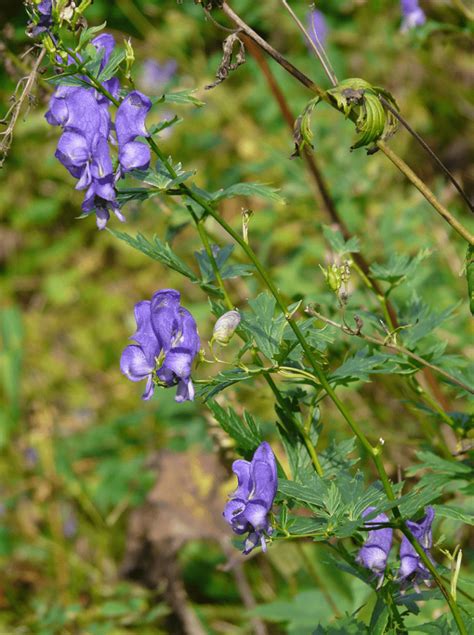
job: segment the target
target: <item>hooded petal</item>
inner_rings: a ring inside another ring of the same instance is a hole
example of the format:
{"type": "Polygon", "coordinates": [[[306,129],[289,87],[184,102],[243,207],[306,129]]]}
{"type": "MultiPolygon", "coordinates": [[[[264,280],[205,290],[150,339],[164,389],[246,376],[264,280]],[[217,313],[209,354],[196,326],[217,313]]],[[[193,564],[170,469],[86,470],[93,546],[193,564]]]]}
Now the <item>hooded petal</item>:
{"type": "Polygon", "coordinates": [[[60,137],[55,155],[62,164],[67,168],[83,168],[87,162],[90,156],[90,149],[87,140],[82,134],[74,132],[64,132],[60,137]]]}
{"type": "Polygon", "coordinates": [[[147,377],[152,373],[154,366],[147,359],[141,347],[134,345],[129,345],[124,350],[121,357],[120,365],[122,373],[126,375],[131,381],[140,381],[147,377]]]}
{"type": "Polygon", "coordinates": [[[240,459],[233,462],[232,466],[232,470],[237,477],[238,481],[238,485],[236,489],[232,494],[232,498],[239,498],[247,501],[253,486],[251,475],[251,463],[245,460],[240,459]]]}
{"type": "Polygon", "coordinates": [[[113,36],[108,33],[103,33],[91,40],[91,44],[99,51],[104,51],[100,67],[101,72],[105,68],[115,47],[115,40],[113,36]]]}
{"type": "Polygon", "coordinates": [[[274,454],[270,446],[267,442],[263,442],[258,447],[252,459],[251,466],[251,472],[253,484],[253,490],[251,496],[252,499],[259,499],[265,502],[269,510],[272,505],[278,486],[276,463],[274,454]]]}
{"type": "Polygon", "coordinates": [[[178,291],[171,289],[164,289],[154,294],[151,301],[151,323],[157,338],[160,345],[160,349],[166,352],[171,348],[173,339],[181,328],[182,324],[182,319],[179,311],[180,295],[178,291]]]}
{"type": "Polygon", "coordinates": [[[121,146],[119,153],[119,161],[124,173],[135,169],[139,169],[143,170],[147,169],[150,163],[150,148],[144,143],[135,141],[131,141],[121,146]]]}
{"type": "Polygon", "coordinates": [[[131,141],[134,141],[137,136],[149,136],[145,126],[145,119],[151,107],[151,100],[147,97],[138,91],[131,91],[122,102],[117,110],[115,126],[119,147],[120,148],[131,141]]]}
{"type": "MultiPolygon", "coordinates": [[[[430,572],[422,562],[420,557],[407,538],[403,536],[400,548],[400,566],[398,575],[400,580],[404,580],[415,574],[415,579],[425,580],[430,577],[430,572]]],[[[407,525],[414,537],[422,547],[429,559],[432,560],[431,554],[429,550],[432,545],[432,532],[431,527],[435,513],[433,507],[428,507],[424,518],[418,523],[411,521],[407,521],[407,525]]]]}

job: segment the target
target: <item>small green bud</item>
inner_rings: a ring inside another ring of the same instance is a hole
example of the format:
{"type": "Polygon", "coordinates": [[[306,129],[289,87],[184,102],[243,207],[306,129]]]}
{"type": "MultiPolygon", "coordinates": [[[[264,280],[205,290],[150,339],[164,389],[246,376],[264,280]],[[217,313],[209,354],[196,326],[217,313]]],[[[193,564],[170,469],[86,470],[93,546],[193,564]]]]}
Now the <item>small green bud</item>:
{"type": "Polygon", "coordinates": [[[217,321],[214,328],[211,342],[217,342],[224,346],[228,344],[239,324],[241,320],[241,316],[237,310],[231,310],[222,315],[217,321]]]}
{"type": "Polygon", "coordinates": [[[131,43],[131,39],[129,38],[124,41],[125,51],[125,65],[126,63],[125,71],[125,75],[127,79],[131,79],[131,70],[135,61],[135,57],[134,50],[131,43]]]}

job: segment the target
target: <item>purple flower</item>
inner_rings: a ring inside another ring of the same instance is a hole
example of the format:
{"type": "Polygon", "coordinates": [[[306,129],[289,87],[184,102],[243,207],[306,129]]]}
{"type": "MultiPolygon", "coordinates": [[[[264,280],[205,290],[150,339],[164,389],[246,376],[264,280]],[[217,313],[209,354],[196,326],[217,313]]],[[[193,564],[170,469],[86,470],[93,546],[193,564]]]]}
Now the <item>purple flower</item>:
{"type": "Polygon", "coordinates": [[[276,493],[278,483],[275,457],[271,448],[267,442],[262,442],[255,452],[251,462],[240,460],[234,461],[232,468],[238,479],[238,487],[231,495],[230,499],[226,505],[223,514],[224,518],[231,525],[233,532],[240,535],[249,532],[244,544],[244,554],[248,554],[260,542],[262,549],[266,551],[265,534],[271,535],[272,531],[268,518],[276,493]]]}
{"type": "Polygon", "coordinates": [[[411,29],[421,26],[426,23],[426,15],[419,5],[418,0],[401,0],[402,21],[401,28],[401,32],[406,32],[411,29]]]}
{"type": "Polygon", "coordinates": [[[42,0],[36,7],[38,14],[39,18],[36,24],[31,25],[31,29],[30,32],[33,37],[39,34],[48,30],[53,24],[52,12],[53,4],[52,0],[42,0]]]}
{"type": "Polygon", "coordinates": [[[314,44],[319,48],[325,46],[329,29],[323,13],[318,10],[312,10],[307,15],[307,30],[310,37],[314,44]]]}
{"type": "MultiPolygon", "coordinates": [[[[115,40],[111,34],[103,33],[92,40],[91,43],[99,52],[103,52],[99,70],[102,71],[106,66],[110,59],[112,53],[115,47],[115,40]]],[[[103,82],[102,86],[115,98],[117,98],[120,90],[120,83],[117,77],[113,77],[103,82]]],[[[105,104],[108,110],[109,101],[108,98],[96,91],[96,99],[101,104],[105,104]]]]}
{"type": "Polygon", "coordinates": [[[162,64],[153,59],[146,59],[143,64],[141,78],[140,77],[141,84],[146,92],[155,93],[163,89],[166,84],[170,81],[176,72],[177,68],[177,62],[173,59],[168,60],[162,64]]]}
{"type": "MultiPolygon", "coordinates": [[[[410,578],[416,583],[421,580],[427,580],[430,576],[430,572],[422,562],[420,557],[415,550],[407,538],[403,536],[400,548],[400,557],[399,580],[403,581],[410,578]]],[[[432,546],[432,533],[431,528],[435,513],[433,508],[430,505],[426,510],[426,516],[418,523],[411,521],[407,521],[406,525],[423,549],[428,558],[432,560],[431,554],[429,550],[432,546]]]]}
{"type": "Polygon", "coordinates": [[[155,293],[151,301],[143,301],[135,304],[135,317],[137,325],[137,331],[130,339],[134,340],[137,344],[127,346],[122,354],[120,365],[123,373],[132,381],[148,380],[142,398],[147,401],[153,395],[155,384],[167,387],[177,385],[176,401],[194,400],[194,389],[191,378],[191,369],[194,359],[200,348],[200,341],[195,321],[189,311],[180,305],[180,293],[172,289],[165,289],[155,293]]]}
{"type": "Polygon", "coordinates": [[[137,136],[149,136],[145,126],[145,119],[151,107],[151,100],[147,97],[138,91],[131,91],[123,101],[117,111],[115,125],[119,149],[119,161],[122,173],[130,171],[134,169],[146,169],[150,161],[150,149],[147,144],[135,140],[137,136]]]}
{"type": "MultiPolygon", "coordinates": [[[[393,530],[390,528],[381,528],[370,531],[356,559],[361,565],[373,571],[376,575],[382,579],[386,567],[388,555],[392,546],[393,530]]],[[[366,527],[383,523],[388,523],[389,520],[386,514],[382,513],[365,523],[366,527]]],[[[363,518],[375,511],[376,507],[368,507],[362,514],[363,518]]]]}

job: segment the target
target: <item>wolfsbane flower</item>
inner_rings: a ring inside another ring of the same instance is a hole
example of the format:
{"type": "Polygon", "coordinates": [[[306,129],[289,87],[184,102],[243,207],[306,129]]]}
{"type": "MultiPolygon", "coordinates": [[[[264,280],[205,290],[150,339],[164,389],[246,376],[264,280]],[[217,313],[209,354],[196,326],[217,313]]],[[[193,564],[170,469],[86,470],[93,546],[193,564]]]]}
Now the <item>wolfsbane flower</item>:
{"type": "Polygon", "coordinates": [[[404,32],[422,25],[426,23],[426,15],[419,5],[418,0],[401,0],[400,5],[401,3],[402,18],[401,31],[404,32]]]}
{"type": "Polygon", "coordinates": [[[173,289],[165,289],[155,293],[150,301],[143,301],[135,304],[135,317],[138,331],[130,338],[137,343],[127,346],[122,354],[120,365],[123,373],[132,381],[148,380],[142,399],[147,400],[152,397],[156,383],[169,388],[177,384],[176,401],[194,400],[194,389],[191,378],[191,369],[194,359],[200,348],[200,341],[195,320],[189,311],[180,305],[180,293],[173,289]]]}
{"type": "MultiPolygon", "coordinates": [[[[400,565],[398,577],[400,581],[405,581],[410,578],[415,584],[419,581],[427,580],[431,574],[406,536],[403,536],[400,548],[400,565]]],[[[432,544],[432,524],[435,514],[433,507],[429,506],[423,519],[418,522],[407,521],[406,525],[422,548],[429,559],[433,561],[430,551],[432,544]]]]}
{"type": "MultiPolygon", "coordinates": [[[[113,128],[109,109],[110,103],[109,99],[94,88],[59,86],[51,98],[49,109],[45,116],[49,124],[62,126],[64,132],[59,141],[55,156],[78,181],[75,189],[86,190],[82,210],[86,215],[95,211],[98,229],[104,229],[112,211],[121,222],[125,221],[116,198],[117,193],[115,185],[118,179],[132,169],[146,169],[150,161],[150,151],[147,145],[136,140],[137,136],[148,136],[145,124],[145,118],[151,107],[150,99],[138,91],[131,91],[124,99],[117,110],[115,126],[116,142],[111,133],[113,128]],[[110,152],[109,142],[118,146],[118,167],[114,170],[110,152]]],[[[103,70],[108,62],[115,46],[114,37],[105,33],[94,38],[91,42],[102,54],[99,70],[103,70]]],[[[120,85],[117,78],[113,77],[103,83],[105,89],[114,97],[118,97],[120,85]]]]}
{"type": "Polygon", "coordinates": [[[268,518],[277,490],[278,483],[275,457],[271,448],[267,442],[262,442],[257,448],[251,461],[241,460],[234,461],[232,468],[238,479],[238,487],[231,495],[230,499],[226,505],[223,514],[224,518],[231,525],[233,532],[240,535],[249,532],[244,544],[243,554],[247,554],[260,543],[263,551],[266,551],[265,535],[271,535],[272,531],[268,518]]]}
{"type": "MultiPolygon", "coordinates": [[[[383,578],[387,563],[387,559],[392,545],[393,531],[390,527],[386,528],[375,529],[369,532],[367,537],[356,559],[360,564],[374,572],[378,577],[383,578]]],[[[374,518],[366,522],[364,526],[368,527],[382,523],[388,523],[389,519],[386,514],[381,513],[374,518]]],[[[375,511],[376,507],[368,507],[361,516],[365,517],[375,511]]]]}

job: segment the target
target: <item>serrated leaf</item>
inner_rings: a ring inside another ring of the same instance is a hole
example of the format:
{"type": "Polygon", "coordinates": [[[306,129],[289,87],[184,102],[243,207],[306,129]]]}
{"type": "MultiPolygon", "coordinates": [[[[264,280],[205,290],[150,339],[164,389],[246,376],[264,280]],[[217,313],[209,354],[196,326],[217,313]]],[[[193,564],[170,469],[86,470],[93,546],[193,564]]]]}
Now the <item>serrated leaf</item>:
{"type": "Polygon", "coordinates": [[[104,21],[103,23],[97,26],[88,28],[83,30],[80,35],[78,44],[77,49],[79,51],[97,34],[105,28],[107,23],[104,21]]]}
{"type": "Polygon", "coordinates": [[[388,260],[385,264],[379,264],[375,263],[370,266],[371,274],[378,279],[389,283],[393,286],[399,284],[404,280],[413,275],[420,263],[431,255],[431,251],[426,249],[420,251],[417,255],[413,257],[406,254],[391,253],[388,260]]]}
{"type": "Polygon", "coordinates": [[[230,407],[226,410],[216,402],[208,400],[207,404],[216,419],[227,434],[236,441],[238,447],[245,451],[254,451],[262,441],[262,438],[259,426],[253,418],[248,412],[244,412],[243,417],[241,417],[230,407]]]}
{"type": "Polygon", "coordinates": [[[198,278],[189,266],[176,255],[168,244],[163,242],[155,235],[151,240],[139,233],[135,238],[124,232],[108,229],[109,232],[119,239],[125,242],[138,251],[185,276],[195,283],[199,282],[198,278]]]}
{"type": "Polygon", "coordinates": [[[457,520],[469,525],[474,525],[474,513],[468,511],[456,506],[449,504],[444,505],[440,504],[438,505],[433,505],[437,517],[443,517],[452,519],[457,520]]]}
{"type": "Polygon", "coordinates": [[[248,301],[253,313],[246,312],[243,316],[242,325],[254,339],[257,346],[262,353],[270,360],[276,359],[280,349],[286,322],[284,315],[281,313],[275,316],[276,301],[269,293],[263,292],[256,298],[248,301]]]}
{"type": "Polygon", "coordinates": [[[109,59],[104,69],[100,73],[97,80],[102,83],[112,78],[117,72],[122,62],[126,58],[126,53],[123,49],[115,48],[111,54],[109,59]]]}
{"type": "Polygon", "coordinates": [[[279,479],[278,486],[278,490],[283,496],[309,505],[323,508],[325,504],[325,498],[327,490],[326,484],[321,479],[318,483],[318,487],[310,487],[291,481],[284,479],[279,479]]]}
{"type": "Polygon", "coordinates": [[[340,231],[329,226],[323,225],[323,233],[325,238],[331,246],[332,250],[342,257],[347,254],[358,252],[360,251],[360,245],[358,237],[353,236],[347,242],[340,231]]]}
{"type": "Polygon", "coordinates": [[[238,382],[249,380],[259,374],[258,370],[251,373],[247,373],[242,369],[237,368],[220,372],[214,377],[209,380],[204,384],[199,384],[197,390],[197,395],[206,402],[214,397],[222,391],[238,382]]]}
{"type": "Polygon", "coordinates": [[[260,197],[282,203],[286,200],[280,195],[278,190],[267,185],[254,183],[239,183],[220,190],[219,190],[211,195],[211,199],[216,202],[225,199],[239,196],[260,197]]]}
{"type": "MultiPolygon", "coordinates": [[[[217,245],[212,245],[213,254],[222,279],[230,279],[244,276],[248,276],[252,274],[253,266],[242,264],[226,264],[234,250],[234,245],[227,245],[220,249],[217,245]]],[[[205,250],[195,251],[195,256],[202,274],[203,282],[208,283],[215,281],[215,274],[209,258],[205,250]]]]}

